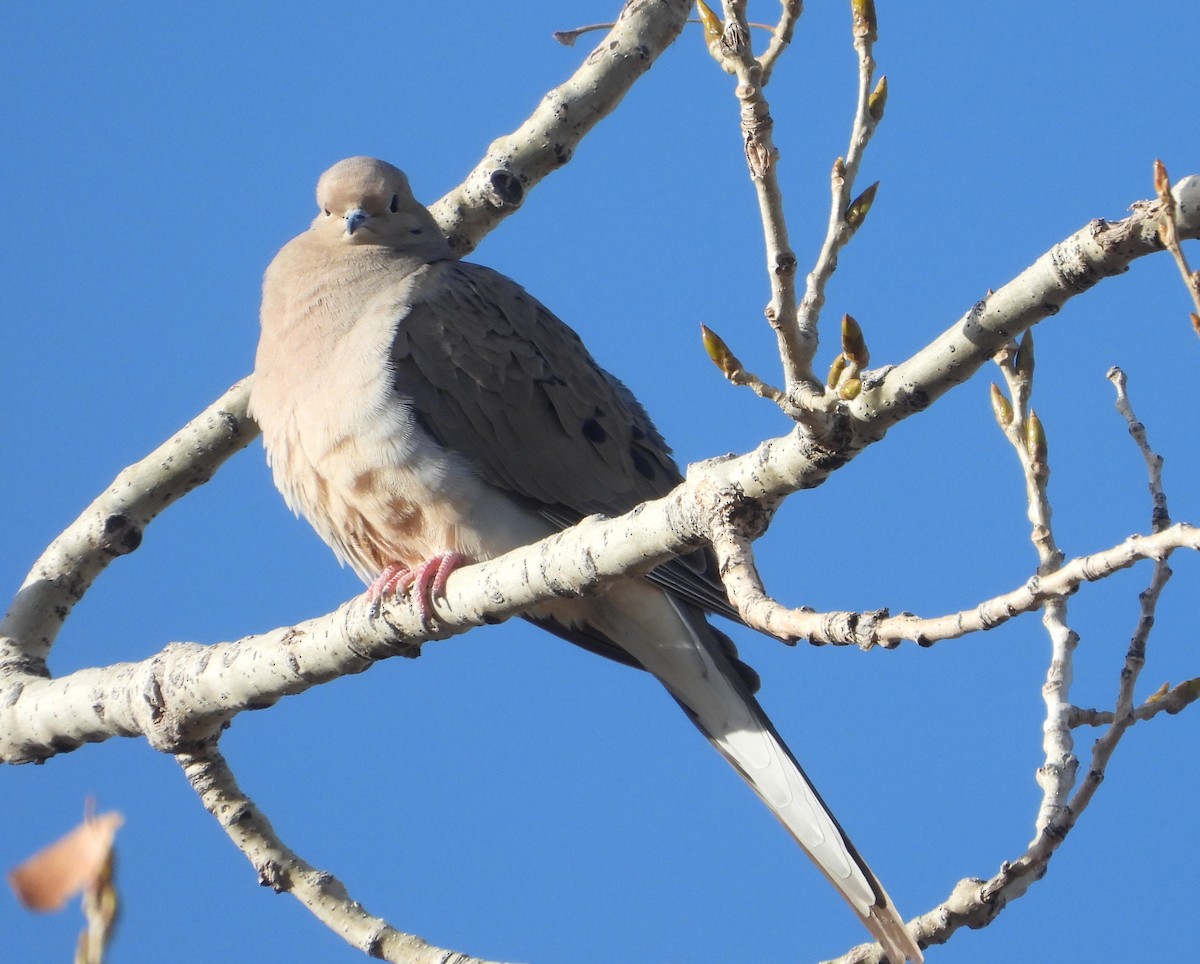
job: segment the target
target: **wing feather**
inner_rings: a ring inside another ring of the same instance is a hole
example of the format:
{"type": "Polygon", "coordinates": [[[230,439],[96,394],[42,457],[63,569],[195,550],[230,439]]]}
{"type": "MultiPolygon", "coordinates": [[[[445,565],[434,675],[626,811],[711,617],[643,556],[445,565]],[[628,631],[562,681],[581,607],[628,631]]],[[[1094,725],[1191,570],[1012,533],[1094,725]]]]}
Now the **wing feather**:
{"type": "MultiPolygon", "coordinates": [[[[576,334],[513,280],[480,265],[443,260],[421,269],[411,280],[399,316],[391,358],[396,389],[410,399],[423,425],[442,445],[465,454],[483,479],[534,506],[545,517],[563,529],[590,514],[617,515],[669,492],[683,480],[668,447],[641,404],[621,382],[600,367],[576,334]]],[[[656,569],[649,577],[700,608],[738,619],[728,602],[710,551],[699,550],[656,569]]]]}

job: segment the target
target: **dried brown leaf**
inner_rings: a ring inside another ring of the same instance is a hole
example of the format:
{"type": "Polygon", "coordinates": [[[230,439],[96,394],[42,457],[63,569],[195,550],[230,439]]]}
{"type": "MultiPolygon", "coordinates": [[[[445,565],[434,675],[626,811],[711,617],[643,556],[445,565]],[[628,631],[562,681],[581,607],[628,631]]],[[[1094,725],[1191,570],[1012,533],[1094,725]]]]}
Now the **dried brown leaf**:
{"type": "Polygon", "coordinates": [[[44,912],[57,911],[73,896],[94,883],[103,868],[111,850],[115,833],[124,821],[118,812],[110,812],[87,819],[63,837],[38,852],[8,874],[8,881],[19,899],[28,909],[44,912]]]}

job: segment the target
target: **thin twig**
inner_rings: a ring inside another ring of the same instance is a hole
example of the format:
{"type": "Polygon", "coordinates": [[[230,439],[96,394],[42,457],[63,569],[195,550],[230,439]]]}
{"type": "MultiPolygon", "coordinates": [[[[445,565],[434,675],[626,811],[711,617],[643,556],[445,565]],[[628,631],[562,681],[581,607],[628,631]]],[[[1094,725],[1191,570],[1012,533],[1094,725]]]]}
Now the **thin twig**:
{"type": "MultiPolygon", "coordinates": [[[[1056,832],[1065,818],[1066,798],[1074,786],[1079,765],[1068,718],[1071,707],[1069,695],[1078,636],[1068,625],[1066,595],[1048,597],[1043,606],[1043,622],[1051,642],[1051,655],[1042,692],[1047,714],[1043,729],[1044,764],[1038,769],[1037,780],[1043,791],[1032,849],[1056,832]]],[[[1064,557],[1053,536],[1048,488],[1049,475],[1048,446],[1042,421],[1030,407],[1034,370],[1034,344],[1031,332],[1026,332],[1019,346],[996,358],[1012,399],[1012,416],[1003,430],[1018,457],[1025,481],[1031,538],[1039,559],[1038,576],[1046,578],[1062,568],[1064,557]]]]}
{"type": "Polygon", "coordinates": [[[477,958],[435,947],[416,936],[399,931],[382,919],[371,914],[348,894],[345,887],[336,877],[307,863],[281,840],[267,818],[237,784],[232,770],[215,744],[176,757],[201,802],[254,867],[261,884],[279,892],[289,892],[332,931],[369,956],[398,964],[487,964],[477,958]]]}
{"type": "MultiPolygon", "coordinates": [[[[1107,764],[1124,734],[1137,720],[1133,703],[1134,691],[1144,665],[1149,635],[1154,624],[1158,600],[1172,574],[1166,558],[1155,560],[1149,586],[1139,595],[1140,615],[1128,647],[1118,682],[1118,690],[1111,721],[1107,730],[1093,745],[1091,762],[1086,775],[1070,804],[1070,809],[1076,818],[1086,807],[1103,779],[1107,764]]],[[[1127,380],[1124,372],[1114,366],[1107,374],[1116,391],[1116,407],[1126,422],[1130,433],[1147,465],[1152,503],[1152,524],[1156,531],[1163,531],[1171,525],[1166,495],[1162,485],[1162,459],[1149,445],[1144,425],[1137,419],[1127,393],[1127,380]]]]}
{"type": "MultiPolygon", "coordinates": [[[[924,647],[996,628],[1017,616],[1039,610],[1052,598],[1069,594],[1085,582],[1100,581],[1143,560],[1164,558],[1177,549],[1200,551],[1200,529],[1179,522],[1156,534],[1131,536],[1111,548],[1070,560],[1048,575],[1034,575],[1022,586],[988,599],[971,608],[933,617],[920,617],[908,612],[892,616],[887,609],[868,611],[816,611],[806,608],[787,608],[771,598],[750,577],[729,587],[731,601],[750,627],[786,641],[802,639],[815,645],[856,646],[864,650],[878,647],[892,649],[908,639],[924,647]]],[[[723,532],[717,526],[712,539],[732,555],[731,570],[742,562],[733,552],[745,537],[723,532]]]]}
{"type": "Polygon", "coordinates": [[[1156,160],[1154,171],[1155,188],[1161,207],[1161,219],[1159,225],[1159,236],[1174,258],[1197,311],[1191,314],[1191,318],[1194,330],[1200,335],[1200,272],[1191,270],[1180,244],[1177,217],[1178,202],[1173,193],[1167,170],[1161,160],[1156,160]]]}
{"type": "Polygon", "coordinates": [[[108,487],[61,534],[52,541],[32,567],[0,625],[0,668],[6,671],[44,676],[46,657],[66,617],[111,561],[138,548],[145,527],[164,509],[212,477],[221,464],[256,438],[260,430],[247,413],[250,382],[249,376],[235,384],[173,436],[141,460],[122,470],[108,487]]]}
{"type": "MultiPolygon", "coordinates": [[[[876,64],[872,55],[876,29],[874,21],[861,23],[855,19],[854,45],[858,60],[858,91],[848,150],[844,158],[838,158],[831,171],[831,205],[825,238],[814,266],[807,276],[804,294],[797,307],[795,340],[800,347],[794,367],[806,377],[812,378],[812,367],[819,341],[818,328],[820,314],[825,302],[825,289],[837,266],[838,256],[860,225],[864,211],[855,224],[847,217],[854,204],[852,193],[864,152],[882,116],[882,103],[886,90],[885,80],[877,89],[872,84],[876,64]]],[[[869,8],[873,15],[873,4],[861,5],[869,8]]]]}
{"type": "MultiPolygon", "coordinates": [[[[763,89],[765,83],[763,65],[753,56],[745,13],[745,0],[723,0],[725,21],[722,25],[704,3],[698,4],[705,25],[708,47],[718,64],[735,76],[745,155],[758,202],[764,233],[766,261],[772,296],[764,312],[777,336],[787,392],[803,381],[812,384],[814,380],[796,361],[805,355],[795,322],[796,306],[795,278],[797,259],[789,243],[781,190],[776,171],[778,152],[772,136],[773,121],[763,89]]],[[[785,4],[784,21],[789,16],[785,4]]],[[[779,57],[782,47],[773,56],[779,57]]]]}
{"type": "Polygon", "coordinates": [[[1146,464],[1149,478],[1148,483],[1152,501],[1151,524],[1154,532],[1161,531],[1171,524],[1165,492],[1162,485],[1163,460],[1149,445],[1144,424],[1136,418],[1127,394],[1127,378],[1122,369],[1114,365],[1105,375],[1113,384],[1117,395],[1115,406],[1127,423],[1129,433],[1134,440],[1146,464]]]}
{"type": "MultiPolygon", "coordinates": [[[[1192,678],[1172,687],[1165,685],[1134,710],[1132,714],[1137,722],[1150,720],[1162,713],[1175,715],[1200,698],[1200,678],[1192,678]]],[[[1092,726],[1106,726],[1114,722],[1115,714],[1111,711],[1102,711],[1092,708],[1077,708],[1072,711],[1070,723],[1073,727],[1092,726]]]]}
{"type": "MultiPolygon", "coordinates": [[[[785,393],[745,368],[742,362],[729,348],[722,338],[702,323],[702,341],[709,356],[729,381],[736,385],[748,387],[758,395],[776,403],[787,413],[791,414],[791,404],[785,393]]],[[[797,412],[797,416],[803,413],[797,412]]]]}
{"type": "MultiPolygon", "coordinates": [[[[761,82],[765,86],[769,81],[776,62],[791,43],[793,37],[795,26],[803,10],[802,0],[781,0],[782,7],[780,20],[773,30],[773,34],[768,48],[759,59],[762,67],[761,82]]],[[[750,23],[751,28],[759,25],[750,23]]]]}

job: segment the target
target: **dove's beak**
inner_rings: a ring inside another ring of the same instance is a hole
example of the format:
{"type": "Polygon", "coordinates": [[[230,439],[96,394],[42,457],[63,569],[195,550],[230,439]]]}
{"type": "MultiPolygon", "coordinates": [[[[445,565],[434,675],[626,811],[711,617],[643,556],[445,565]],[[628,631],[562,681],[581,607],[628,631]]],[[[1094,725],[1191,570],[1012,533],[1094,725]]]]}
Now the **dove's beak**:
{"type": "Polygon", "coordinates": [[[347,234],[352,235],[359,226],[368,219],[368,213],[361,208],[348,211],[344,216],[347,234]]]}

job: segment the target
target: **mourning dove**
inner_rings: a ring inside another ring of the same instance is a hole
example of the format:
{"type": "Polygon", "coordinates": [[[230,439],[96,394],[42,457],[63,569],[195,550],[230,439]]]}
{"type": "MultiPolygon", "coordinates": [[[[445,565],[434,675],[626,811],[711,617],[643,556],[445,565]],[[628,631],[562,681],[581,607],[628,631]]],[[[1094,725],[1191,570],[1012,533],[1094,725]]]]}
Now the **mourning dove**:
{"type": "MultiPolygon", "coordinates": [[[[672,490],[682,479],[664,441],[628,388],[597,365],[576,334],[508,277],[456,258],[430,213],[413,198],[404,173],[383,161],[355,156],[325,171],[317,186],[318,214],[309,229],[281,249],[266,271],[250,411],[262,428],[269,465],[287,502],[378,595],[411,590],[427,610],[453,568],[466,560],[484,561],[552,534],[593,513],[619,514],[672,490]]],[[[847,901],[895,963],[923,958],[888,896],[832,816],[754,697],[758,677],[738,659],[732,643],[705,621],[706,610],[737,619],[720,585],[711,553],[698,552],[584,598],[549,602],[532,609],[525,618],[564,638],[652,673],[771,810],[847,901]]]]}

